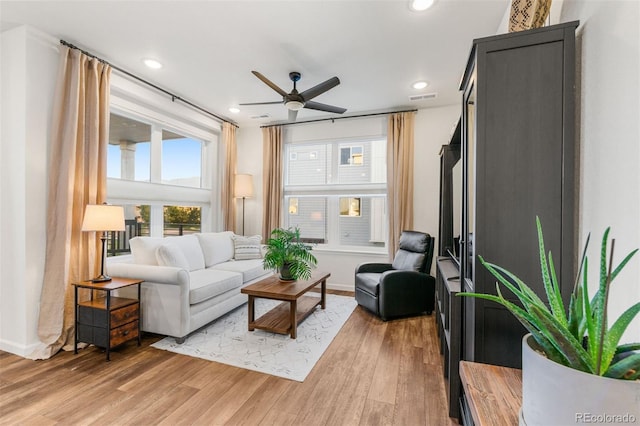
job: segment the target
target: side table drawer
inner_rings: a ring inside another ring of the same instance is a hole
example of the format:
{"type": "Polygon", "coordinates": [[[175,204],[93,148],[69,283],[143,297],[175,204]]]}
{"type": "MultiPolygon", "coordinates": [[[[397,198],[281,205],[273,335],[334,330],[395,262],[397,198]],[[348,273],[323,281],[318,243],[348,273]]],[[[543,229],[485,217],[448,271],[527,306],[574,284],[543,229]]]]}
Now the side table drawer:
{"type": "Polygon", "coordinates": [[[112,348],[118,345],[134,338],[138,338],[138,322],[137,320],[111,330],[110,335],[111,346],[112,348]]]}
{"type": "Polygon", "coordinates": [[[111,312],[111,327],[112,329],[135,320],[139,320],[139,302],[131,305],[115,310],[111,312]]]}

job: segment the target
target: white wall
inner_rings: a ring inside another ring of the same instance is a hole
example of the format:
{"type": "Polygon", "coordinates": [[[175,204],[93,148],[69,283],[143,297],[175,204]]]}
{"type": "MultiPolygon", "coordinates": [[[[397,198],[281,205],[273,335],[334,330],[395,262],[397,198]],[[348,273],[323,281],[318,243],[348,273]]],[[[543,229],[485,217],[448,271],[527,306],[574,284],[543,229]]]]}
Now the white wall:
{"type": "MultiPolygon", "coordinates": [[[[611,236],[616,238],[615,257],[618,263],[632,249],[640,247],[640,44],[640,1],[590,1],[564,0],[560,21],[581,20],[577,33],[577,43],[580,54],[578,60],[580,71],[579,79],[580,97],[579,106],[580,164],[580,204],[579,229],[581,246],[588,232],[592,234],[590,245],[591,270],[589,275],[591,292],[597,289],[597,262],[600,243],[605,228],[611,225],[611,236]]],[[[617,278],[611,290],[609,309],[610,318],[616,318],[631,305],[640,301],[640,256],[636,255],[634,259],[617,278]]],[[[640,317],[636,319],[622,340],[629,341],[640,341],[640,317]]]]}
{"type": "MultiPolygon", "coordinates": [[[[460,108],[457,104],[452,106],[419,110],[416,116],[415,134],[414,185],[414,229],[427,232],[437,238],[438,230],[439,190],[439,152],[441,145],[448,143],[451,134],[460,115],[460,108]]],[[[238,173],[253,173],[256,190],[256,198],[246,200],[245,235],[261,234],[261,221],[263,205],[262,194],[262,135],[260,127],[242,128],[238,131],[238,173]]],[[[386,135],[386,115],[377,117],[361,118],[285,126],[283,137],[286,141],[290,140],[303,141],[356,137],[386,135]]],[[[354,291],[354,269],[361,262],[387,262],[387,254],[355,253],[315,249],[314,253],[318,259],[320,268],[324,268],[330,271],[332,275],[328,282],[330,288],[354,291]]],[[[238,224],[241,219],[241,207],[238,203],[238,224]]]]}
{"type": "Polygon", "coordinates": [[[2,52],[1,146],[0,221],[0,349],[24,356],[32,351],[38,341],[36,331],[40,294],[44,269],[46,218],[47,151],[49,143],[49,130],[58,65],[58,47],[56,40],[26,27],[19,27],[1,33],[2,52]]]}

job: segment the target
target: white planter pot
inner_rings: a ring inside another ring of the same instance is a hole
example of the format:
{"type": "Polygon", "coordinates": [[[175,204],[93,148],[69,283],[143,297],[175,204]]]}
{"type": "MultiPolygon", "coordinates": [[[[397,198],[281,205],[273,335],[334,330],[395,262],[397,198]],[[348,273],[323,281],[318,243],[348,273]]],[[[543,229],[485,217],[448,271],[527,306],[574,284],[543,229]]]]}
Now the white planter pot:
{"type": "Polygon", "coordinates": [[[594,424],[640,424],[640,381],[631,381],[612,379],[586,373],[557,364],[531,348],[527,340],[535,341],[528,333],[523,339],[522,344],[523,353],[522,358],[523,401],[520,416],[520,425],[534,426],[594,424]]]}

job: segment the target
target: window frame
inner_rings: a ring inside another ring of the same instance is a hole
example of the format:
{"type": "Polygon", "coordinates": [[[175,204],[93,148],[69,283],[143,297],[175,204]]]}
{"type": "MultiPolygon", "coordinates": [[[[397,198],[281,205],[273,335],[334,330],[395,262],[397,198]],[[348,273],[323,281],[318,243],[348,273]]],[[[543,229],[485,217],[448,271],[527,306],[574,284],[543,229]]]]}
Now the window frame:
{"type": "Polygon", "coordinates": [[[220,187],[224,157],[220,151],[220,142],[221,124],[216,121],[182,105],[171,102],[154,91],[114,75],[111,82],[110,113],[119,115],[151,125],[150,174],[150,181],[139,181],[116,178],[107,178],[107,201],[112,204],[125,205],[151,205],[150,237],[163,237],[163,206],[201,207],[201,232],[220,230],[222,226],[219,197],[220,187]],[[201,159],[200,188],[174,185],[163,183],[161,174],[162,134],[163,129],[201,142],[201,159]]]}
{"type": "MultiPolygon", "coordinates": [[[[324,184],[298,185],[289,183],[289,160],[292,146],[299,147],[330,144],[334,146],[334,153],[328,161],[333,161],[332,170],[334,174],[331,179],[337,179],[339,168],[346,165],[341,164],[340,153],[342,148],[362,147],[363,164],[350,164],[348,165],[365,166],[364,157],[365,153],[364,144],[370,142],[382,142],[386,145],[386,134],[366,137],[348,138],[338,138],[304,141],[285,141],[283,156],[285,160],[283,164],[283,209],[282,226],[288,226],[289,210],[289,200],[293,198],[301,199],[307,197],[327,197],[326,212],[336,211],[335,217],[327,212],[326,222],[326,243],[316,243],[316,248],[320,250],[345,252],[385,254],[387,250],[387,232],[384,232],[383,246],[348,245],[339,243],[340,239],[339,218],[347,218],[357,220],[362,218],[362,203],[364,198],[383,198],[386,207],[387,195],[386,170],[383,174],[384,182],[353,183],[343,184],[333,182],[324,184]],[[340,216],[339,199],[346,198],[360,198],[361,216],[340,216]]],[[[388,226],[385,208],[384,227],[388,226]]]]}

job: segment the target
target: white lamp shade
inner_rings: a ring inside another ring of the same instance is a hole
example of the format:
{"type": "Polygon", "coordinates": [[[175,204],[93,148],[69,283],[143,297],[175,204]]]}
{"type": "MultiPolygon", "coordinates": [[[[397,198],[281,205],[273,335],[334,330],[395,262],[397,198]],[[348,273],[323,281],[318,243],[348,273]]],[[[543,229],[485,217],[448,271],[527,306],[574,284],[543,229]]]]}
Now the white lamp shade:
{"type": "Polygon", "coordinates": [[[124,210],[122,206],[102,205],[87,205],[85,211],[82,227],[82,231],[124,231],[125,229],[124,210]]]}
{"type": "Polygon", "coordinates": [[[242,198],[251,197],[254,195],[254,191],[253,180],[252,175],[248,174],[235,174],[235,198],[242,198]]]}

